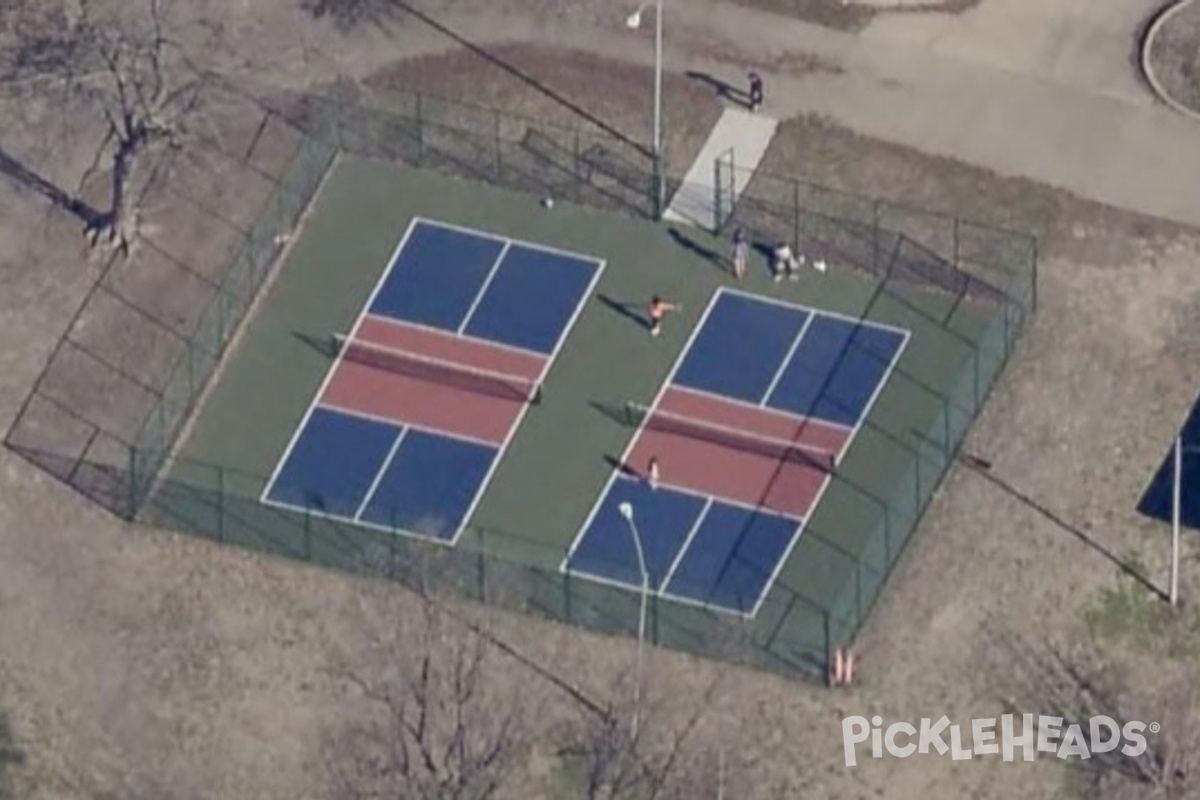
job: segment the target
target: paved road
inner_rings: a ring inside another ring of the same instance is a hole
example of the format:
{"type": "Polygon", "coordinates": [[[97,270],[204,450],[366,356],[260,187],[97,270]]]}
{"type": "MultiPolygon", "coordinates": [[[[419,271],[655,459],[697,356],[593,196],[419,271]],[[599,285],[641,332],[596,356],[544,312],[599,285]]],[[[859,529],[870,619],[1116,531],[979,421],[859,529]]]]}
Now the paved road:
{"type": "MultiPolygon", "coordinates": [[[[739,55],[770,62],[808,53],[841,67],[841,73],[767,73],[769,113],[779,119],[808,111],[825,114],[857,131],[990,168],[1002,174],[1027,177],[1065,188],[1087,198],[1200,226],[1200,126],[1159,105],[1141,85],[1134,64],[1137,26],[1151,14],[1158,0],[1056,0],[988,0],[963,15],[902,14],[885,16],[857,36],[761,13],[721,0],[672,0],[666,4],[667,63],[671,70],[700,69],[740,81],[744,73],[739,55]]],[[[654,60],[649,33],[632,34],[622,26],[623,10],[608,0],[568,0],[571,11],[563,16],[513,11],[438,16],[440,22],[475,43],[529,41],[575,48],[648,65],[654,60]]],[[[451,48],[454,43],[412,20],[371,45],[357,41],[352,62],[339,64],[348,73],[365,73],[403,54],[426,54],[451,48]]]]}

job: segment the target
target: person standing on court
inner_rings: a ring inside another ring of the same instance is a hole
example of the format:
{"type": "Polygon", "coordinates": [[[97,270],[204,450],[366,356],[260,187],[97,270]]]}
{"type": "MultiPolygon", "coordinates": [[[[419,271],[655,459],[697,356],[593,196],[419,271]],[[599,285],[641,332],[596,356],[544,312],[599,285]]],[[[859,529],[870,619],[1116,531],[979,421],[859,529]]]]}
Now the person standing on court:
{"type": "Polygon", "coordinates": [[[785,275],[791,280],[798,280],[798,271],[803,261],[803,256],[797,257],[790,246],[786,241],[780,241],[775,248],[773,270],[775,283],[781,281],[785,275]]]}
{"type": "Polygon", "coordinates": [[[748,76],[749,84],[749,105],[751,111],[757,111],[763,103],[764,95],[763,81],[760,75],[755,71],[751,71],[748,76]]]}
{"type": "Polygon", "coordinates": [[[649,310],[649,331],[651,336],[657,336],[660,334],[662,321],[669,312],[680,310],[681,306],[667,302],[658,295],[654,295],[650,301],[649,310]]]}
{"type": "Polygon", "coordinates": [[[732,257],[733,268],[734,274],[737,279],[742,279],[745,273],[749,255],[749,245],[743,228],[738,228],[735,233],[733,242],[732,257]]]}

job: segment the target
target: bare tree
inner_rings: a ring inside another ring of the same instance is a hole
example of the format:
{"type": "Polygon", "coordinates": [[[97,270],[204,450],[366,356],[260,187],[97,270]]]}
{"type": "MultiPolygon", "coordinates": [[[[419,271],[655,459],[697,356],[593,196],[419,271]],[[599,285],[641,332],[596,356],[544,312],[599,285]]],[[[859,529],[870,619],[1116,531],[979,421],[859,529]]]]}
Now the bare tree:
{"type": "Polygon", "coordinates": [[[0,100],[9,115],[32,120],[48,149],[64,145],[51,136],[56,130],[93,136],[90,163],[72,187],[60,185],[6,152],[0,140],[0,172],[81,219],[91,245],[105,243],[127,254],[139,235],[143,199],[153,180],[155,163],[166,150],[183,148],[208,121],[205,113],[218,82],[215,73],[196,64],[180,37],[181,31],[198,38],[192,50],[214,36],[211,29],[175,22],[171,0],[128,0],[106,3],[101,0],[0,0],[0,100]],[[106,196],[98,208],[84,198],[88,185],[102,179],[106,196]],[[46,122],[51,115],[57,116],[56,125],[46,122]]]}
{"type": "Polygon", "coordinates": [[[1018,644],[1016,668],[1010,679],[1021,702],[1009,704],[1039,709],[1064,719],[1064,727],[1076,724],[1091,756],[1079,763],[1086,797],[1102,800],[1180,800],[1200,796],[1200,772],[1197,753],[1200,743],[1200,694],[1190,670],[1177,671],[1162,661],[1145,664],[1119,664],[1085,646],[1067,650],[1018,644]],[[1093,750],[1091,718],[1110,717],[1122,730],[1128,722],[1158,723],[1159,730],[1145,733],[1146,747],[1139,755],[1125,755],[1121,749],[1093,750]],[[1137,679],[1129,680],[1126,675],[1133,673],[1137,679]]]}
{"type": "MultiPolygon", "coordinates": [[[[727,770],[738,774],[742,754],[726,748],[729,730],[723,730],[716,713],[722,678],[715,680],[697,701],[674,710],[668,709],[667,695],[653,691],[642,695],[635,728],[631,704],[625,699],[609,702],[600,714],[581,707],[575,720],[562,731],[559,755],[575,778],[584,800],[718,800],[727,770]]],[[[615,683],[612,697],[630,697],[626,679],[615,683]]]]}
{"type": "Polygon", "coordinates": [[[407,800],[488,800],[498,796],[528,756],[536,714],[523,681],[516,677],[493,645],[442,610],[429,598],[420,598],[417,614],[410,609],[396,614],[378,633],[367,653],[355,655],[335,671],[347,689],[349,721],[331,731],[327,751],[334,792],[337,798],[393,798],[407,800]]]}

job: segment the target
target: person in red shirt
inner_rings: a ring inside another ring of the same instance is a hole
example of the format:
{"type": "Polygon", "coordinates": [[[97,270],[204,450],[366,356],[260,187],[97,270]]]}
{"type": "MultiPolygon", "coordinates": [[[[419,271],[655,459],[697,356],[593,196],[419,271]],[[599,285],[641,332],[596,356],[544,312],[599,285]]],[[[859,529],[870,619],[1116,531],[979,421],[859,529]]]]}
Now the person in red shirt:
{"type": "Polygon", "coordinates": [[[680,310],[681,306],[667,302],[658,295],[654,295],[651,300],[649,306],[650,335],[654,336],[658,336],[661,330],[662,321],[667,313],[680,310]]]}

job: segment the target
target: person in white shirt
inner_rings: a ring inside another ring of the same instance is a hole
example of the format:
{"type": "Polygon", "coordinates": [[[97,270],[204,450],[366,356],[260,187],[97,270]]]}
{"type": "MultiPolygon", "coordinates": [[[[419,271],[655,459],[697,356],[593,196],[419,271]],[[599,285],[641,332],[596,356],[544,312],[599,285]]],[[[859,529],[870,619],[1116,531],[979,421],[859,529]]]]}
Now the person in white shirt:
{"type": "Polygon", "coordinates": [[[779,283],[785,275],[794,281],[798,279],[798,271],[803,262],[803,256],[797,257],[786,241],[780,241],[774,252],[774,262],[773,266],[774,280],[779,283]]]}

